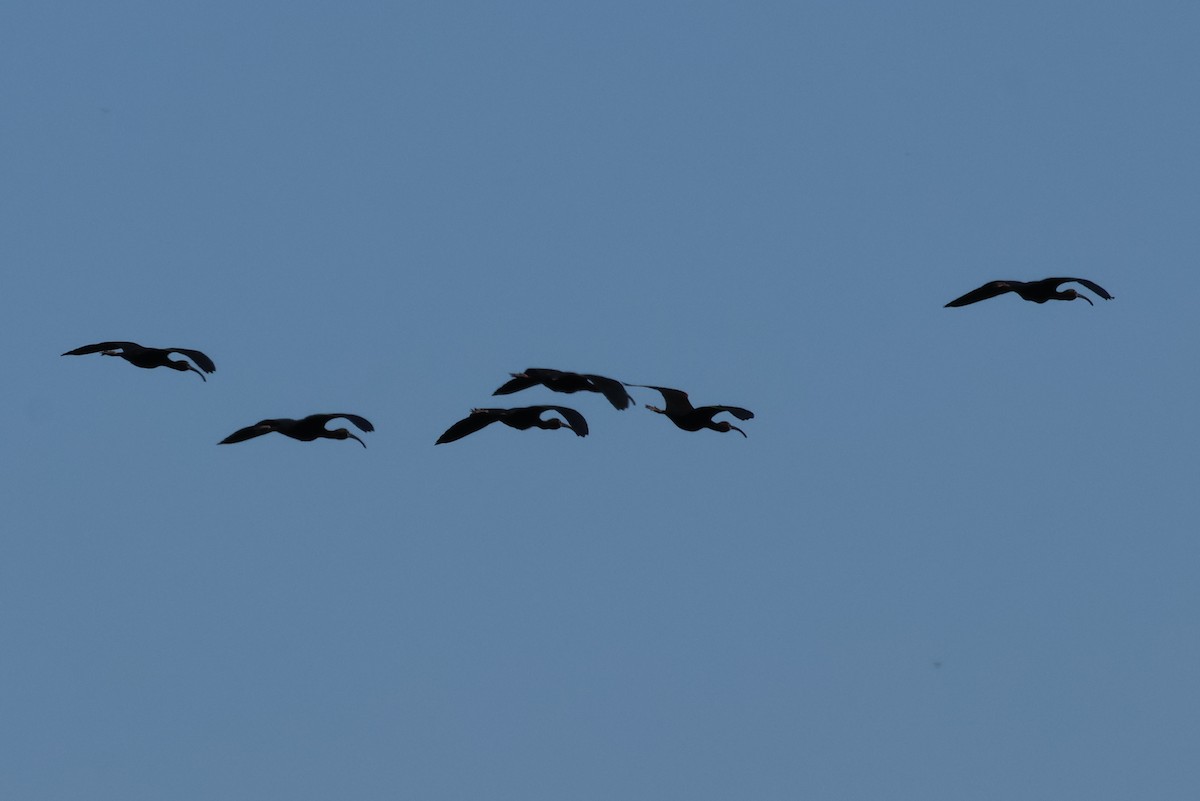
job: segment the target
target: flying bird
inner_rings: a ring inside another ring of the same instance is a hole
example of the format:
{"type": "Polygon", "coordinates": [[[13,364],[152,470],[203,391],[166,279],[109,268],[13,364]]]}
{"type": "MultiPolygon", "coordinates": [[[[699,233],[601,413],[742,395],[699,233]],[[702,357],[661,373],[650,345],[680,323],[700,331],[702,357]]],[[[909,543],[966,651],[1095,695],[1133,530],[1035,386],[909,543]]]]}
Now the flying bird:
{"type": "Polygon", "coordinates": [[[992,281],[946,304],[945,307],[960,307],[988,299],[1009,292],[1015,292],[1023,299],[1041,304],[1049,300],[1063,300],[1067,301],[1082,299],[1094,306],[1090,298],[1074,289],[1058,290],[1061,284],[1069,282],[1079,283],[1104,299],[1110,300],[1114,297],[1097,284],[1087,279],[1064,277],[1053,277],[1037,281],[1027,282],[1007,280],[992,281]]]}
{"type": "Polygon", "coordinates": [[[181,348],[159,348],[145,347],[132,342],[110,341],[83,346],[60,355],[84,355],[99,352],[104,355],[121,357],[135,366],[148,369],[159,367],[168,367],[175,370],[196,372],[206,382],[203,371],[210,373],[215,371],[215,364],[208,356],[197,350],[181,348]],[[179,353],[195,362],[201,369],[197,369],[186,361],[170,359],[170,353],[179,353]]]}
{"type": "Polygon", "coordinates": [[[665,415],[678,427],[687,431],[698,431],[705,428],[720,432],[737,431],[746,437],[745,432],[727,421],[714,422],[713,418],[717,413],[728,412],[740,420],[748,420],[753,418],[754,414],[745,408],[721,405],[694,407],[689,400],[686,392],[676,389],[647,385],[630,384],[634,386],[644,387],[659,391],[664,397],[666,408],[660,408],[646,404],[647,409],[665,415]]]}
{"type": "Polygon", "coordinates": [[[583,374],[544,368],[530,368],[520,373],[511,373],[512,379],[496,390],[492,395],[506,395],[540,384],[555,392],[570,393],[581,391],[597,392],[603,394],[616,409],[621,410],[627,409],[633,400],[626,390],[622,381],[592,374],[583,374]]]}
{"type": "Polygon", "coordinates": [[[469,416],[455,423],[441,435],[435,444],[449,443],[462,438],[498,421],[519,430],[527,430],[534,427],[547,430],[568,428],[580,437],[588,436],[588,426],[584,417],[576,410],[568,407],[541,405],[506,409],[492,408],[472,409],[469,416]],[[542,419],[541,415],[548,411],[558,412],[564,419],[554,418],[542,419]]]}
{"type": "Polygon", "coordinates": [[[331,419],[340,418],[348,420],[363,432],[373,432],[375,427],[369,421],[358,415],[342,413],[310,415],[301,419],[281,418],[264,420],[234,432],[217,444],[229,444],[241,442],[273,432],[276,432],[297,440],[309,442],[319,438],[325,438],[338,440],[353,439],[357,441],[365,448],[365,442],[345,428],[329,430],[324,427],[331,419]]]}

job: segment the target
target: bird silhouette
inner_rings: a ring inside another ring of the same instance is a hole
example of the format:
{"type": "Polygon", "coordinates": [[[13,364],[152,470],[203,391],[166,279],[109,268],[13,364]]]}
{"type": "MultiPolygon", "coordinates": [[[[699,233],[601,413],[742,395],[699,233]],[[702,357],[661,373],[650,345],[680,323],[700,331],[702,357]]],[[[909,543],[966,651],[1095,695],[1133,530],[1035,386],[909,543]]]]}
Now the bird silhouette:
{"type": "Polygon", "coordinates": [[[602,393],[617,410],[627,409],[633,400],[626,390],[622,381],[592,374],[583,374],[544,368],[529,368],[520,373],[511,373],[512,379],[496,390],[492,395],[506,395],[540,384],[555,392],[572,393],[583,391],[602,393]]]}
{"type": "Polygon", "coordinates": [[[1009,292],[1015,292],[1023,299],[1041,304],[1049,300],[1063,300],[1067,301],[1082,299],[1094,305],[1089,297],[1073,289],[1059,290],[1060,285],[1067,282],[1076,282],[1089,289],[1104,299],[1110,300],[1114,297],[1097,284],[1087,279],[1064,277],[1054,277],[1028,282],[1005,280],[992,281],[946,304],[945,307],[960,307],[988,299],[1009,292]]]}
{"type": "Polygon", "coordinates": [[[498,421],[519,430],[534,428],[550,430],[565,428],[572,430],[580,438],[588,435],[588,426],[586,420],[577,410],[567,407],[544,405],[504,409],[494,408],[472,409],[469,416],[455,423],[442,434],[435,444],[451,443],[498,421]],[[548,411],[558,412],[565,420],[556,418],[542,419],[541,415],[548,411]]]}
{"type": "Polygon", "coordinates": [[[698,431],[702,429],[709,429],[720,432],[737,431],[746,437],[745,432],[727,421],[714,422],[713,417],[719,412],[729,412],[740,420],[749,420],[755,416],[752,412],[744,408],[731,406],[717,405],[694,407],[688,398],[688,394],[681,390],[650,385],[631,385],[657,390],[663,395],[666,405],[665,409],[646,404],[647,409],[665,415],[678,427],[687,431],[698,431]]]}
{"type": "Polygon", "coordinates": [[[159,367],[168,367],[175,370],[196,372],[206,382],[205,374],[185,361],[170,360],[170,353],[179,353],[191,359],[204,371],[210,373],[215,371],[215,364],[208,356],[197,350],[181,348],[159,348],[145,347],[132,342],[112,341],[86,345],[67,352],[60,355],[84,355],[99,352],[104,355],[121,357],[135,366],[148,369],[159,367]]]}
{"type": "Polygon", "coordinates": [[[365,442],[345,428],[329,430],[324,427],[331,419],[340,418],[348,420],[363,432],[373,432],[375,427],[369,421],[359,415],[340,413],[330,414],[315,414],[299,419],[283,418],[267,419],[234,432],[217,444],[229,444],[241,442],[273,432],[279,433],[291,438],[307,442],[320,438],[326,438],[338,440],[353,439],[357,441],[365,448],[365,442]]]}

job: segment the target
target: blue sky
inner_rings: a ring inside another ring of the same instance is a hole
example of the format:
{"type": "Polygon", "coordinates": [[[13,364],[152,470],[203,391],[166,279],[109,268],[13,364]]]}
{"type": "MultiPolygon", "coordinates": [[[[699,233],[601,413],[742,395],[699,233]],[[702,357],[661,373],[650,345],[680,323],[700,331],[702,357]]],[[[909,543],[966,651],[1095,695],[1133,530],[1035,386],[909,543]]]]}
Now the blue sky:
{"type": "Polygon", "coordinates": [[[0,318],[8,348],[1,488],[7,520],[0,563],[0,796],[15,798],[845,799],[1194,798],[1200,790],[1198,665],[1196,339],[1200,9],[1186,3],[362,4],[23,3],[0,12],[0,258],[6,277],[0,318]],[[747,436],[683,432],[641,407],[657,394],[633,388],[639,408],[617,413],[598,396],[529,392],[493,400],[509,373],[536,365],[687,389],[695,402],[748,406],[747,436]],[[492,427],[446,447],[432,442],[474,405],[570,404],[588,417],[592,436],[492,427]],[[357,412],[377,425],[366,444],[269,438],[216,448],[221,437],[265,417],[357,412]],[[1027,304],[1012,295],[958,310],[942,304],[987,280],[1087,276],[1116,295],[1112,302],[1027,304]],[[203,349],[218,363],[211,380],[62,351],[107,339],[203,349]]]}

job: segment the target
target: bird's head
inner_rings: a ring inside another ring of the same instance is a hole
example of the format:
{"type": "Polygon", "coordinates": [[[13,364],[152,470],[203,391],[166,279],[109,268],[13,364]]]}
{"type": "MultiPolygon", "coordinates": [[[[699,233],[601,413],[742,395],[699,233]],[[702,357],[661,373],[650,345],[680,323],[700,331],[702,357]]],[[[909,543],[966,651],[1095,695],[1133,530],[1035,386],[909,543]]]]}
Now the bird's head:
{"type": "Polygon", "coordinates": [[[546,430],[554,430],[569,426],[565,422],[558,418],[551,418],[549,419],[540,421],[541,425],[540,427],[546,430]]]}
{"type": "Polygon", "coordinates": [[[1068,289],[1065,294],[1068,296],[1068,300],[1082,299],[1094,306],[1094,304],[1089,297],[1073,289],[1068,289]]]}
{"type": "Polygon", "coordinates": [[[330,432],[330,436],[335,439],[340,440],[353,439],[359,442],[364,448],[366,447],[365,442],[345,428],[340,428],[330,432]]]}
{"type": "Polygon", "coordinates": [[[743,437],[747,437],[744,431],[728,422],[729,421],[722,421],[715,424],[716,430],[725,433],[729,432],[731,430],[737,431],[743,435],[743,437]]]}
{"type": "Polygon", "coordinates": [[[649,404],[644,405],[649,410],[661,414],[666,414],[665,410],[649,404]]]}

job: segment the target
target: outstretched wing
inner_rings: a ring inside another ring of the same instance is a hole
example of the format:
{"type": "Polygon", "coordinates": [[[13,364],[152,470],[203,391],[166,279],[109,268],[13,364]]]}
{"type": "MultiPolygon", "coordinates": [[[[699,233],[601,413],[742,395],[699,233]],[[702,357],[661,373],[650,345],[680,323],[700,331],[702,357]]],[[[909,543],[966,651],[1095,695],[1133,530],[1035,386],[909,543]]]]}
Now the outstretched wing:
{"type": "Polygon", "coordinates": [[[750,411],[744,408],[740,407],[718,405],[714,406],[703,407],[706,411],[711,409],[710,420],[713,415],[722,412],[729,412],[737,418],[744,421],[754,418],[754,414],[750,411]]]}
{"type": "Polygon", "coordinates": [[[127,348],[136,349],[141,349],[141,346],[133,342],[117,341],[110,341],[86,345],[66,352],[60,355],[84,355],[109,350],[123,350],[127,348]]]}
{"type": "Polygon", "coordinates": [[[314,421],[323,427],[327,425],[330,420],[338,418],[346,419],[363,431],[368,432],[374,431],[374,426],[366,419],[358,415],[343,413],[329,413],[327,414],[318,414],[310,415],[304,419],[314,421]]]}
{"type": "Polygon", "coordinates": [[[1062,283],[1071,282],[1079,283],[1104,299],[1109,300],[1113,299],[1112,295],[1099,285],[1087,279],[1066,277],[1054,278],[1048,280],[1053,281],[1056,288],[1062,283]]]}
{"type": "Polygon", "coordinates": [[[270,425],[269,421],[261,421],[254,425],[243,428],[236,431],[217,444],[231,444],[241,442],[272,432],[275,429],[270,425]]]}
{"type": "Polygon", "coordinates": [[[476,409],[467,417],[455,423],[441,435],[435,444],[442,444],[455,441],[478,431],[500,418],[495,412],[503,410],[476,409]]]}
{"type": "Polygon", "coordinates": [[[666,413],[671,414],[678,413],[682,414],[690,411],[694,408],[688,398],[688,394],[682,390],[650,385],[643,385],[631,384],[628,386],[636,386],[653,389],[658,391],[663,395],[666,406],[666,413]]]}
{"type": "Polygon", "coordinates": [[[562,415],[569,427],[580,437],[588,436],[589,430],[586,420],[581,413],[574,409],[569,407],[553,406],[543,406],[541,407],[535,407],[543,411],[552,410],[557,412],[562,415]]]}
{"type": "Polygon", "coordinates": [[[585,378],[592,384],[597,391],[601,392],[610,403],[618,410],[624,410],[634,401],[627,391],[624,384],[618,380],[591,374],[584,374],[585,378]]]}
{"type": "Polygon", "coordinates": [[[515,374],[529,377],[538,383],[543,383],[571,375],[578,375],[555,369],[549,368],[528,368],[520,374],[515,374]]]}
{"type": "Polygon", "coordinates": [[[199,366],[204,371],[210,373],[215,372],[215,364],[207,355],[197,350],[180,348],[168,348],[167,351],[182,354],[189,358],[199,366]]]}
{"type": "Polygon", "coordinates": [[[512,374],[513,378],[494,391],[492,395],[502,395],[511,394],[531,387],[541,383],[537,379],[529,377],[527,374],[512,374]]]}
{"type": "Polygon", "coordinates": [[[1014,289],[1014,282],[1006,280],[999,280],[990,282],[947,303],[944,307],[960,307],[998,296],[1014,289]]]}

